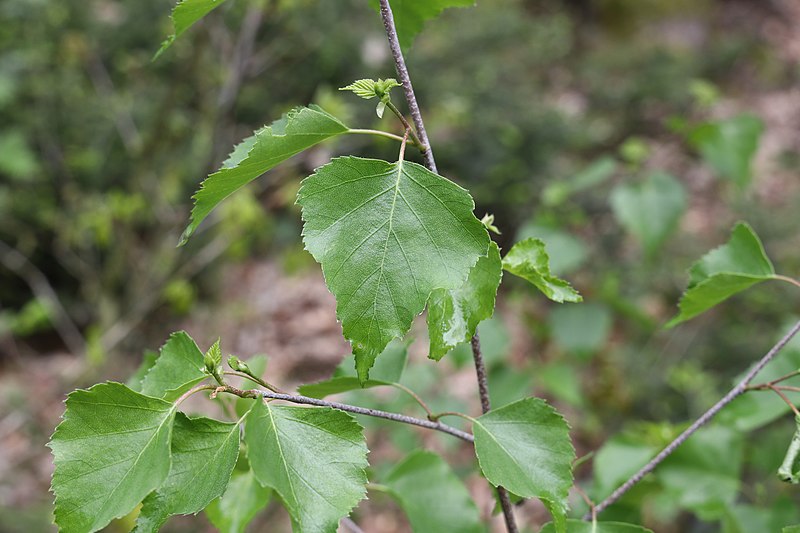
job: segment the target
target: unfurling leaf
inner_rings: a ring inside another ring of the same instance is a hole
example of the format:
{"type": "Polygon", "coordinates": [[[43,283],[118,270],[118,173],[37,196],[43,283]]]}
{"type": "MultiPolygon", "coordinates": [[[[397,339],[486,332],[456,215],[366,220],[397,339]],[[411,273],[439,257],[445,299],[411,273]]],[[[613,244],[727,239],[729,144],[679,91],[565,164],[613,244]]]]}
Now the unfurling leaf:
{"type": "Polygon", "coordinates": [[[341,157],[322,167],[304,181],[298,196],[304,222],[303,236],[306,247],[322,266],[327,285],[337,300],[337,315],[342,323],[344,336],[352,342],[359,379],[366,380],[376,358],[392,339],[403,336],[409,329],[414,316],[422,312],[431,292],[437,289],[455,289],[461,286],[479,258],[487,255],[489,243],[488,233],[473,213],[474,204],[467,190],[417,164],[403,161],[393,163],[353,157],[341,157]]]}
{"type": "Polygon", "coordinates": [[[526,398],[486,413],[474,421],[475,450],[482,472],[493,485],[500,486],[521,497],[535,497],[541,499],[553,515],[556,525],[563,524],[566,515],[568,493],[572,483],[572,463],[576,456],[569,435],[569,428],[562,416],[543,400],[535,398],[526,398]]]}
{"type": "Polygon", "coordinates": [[[203,371],[204,365],[204,356],[192,338],[184,331],[173,333],[161,349],[158,358],[153,366],[147,373],[142,381],[141,388],[141,393],[150,396],[162,398],[172,402],[208,375],[203,371]]]}
{"type": "Polygon", "coordinates": [[[709,252],[689,269],[690,279],[689,286],[679,302],[680,313],[665,326],[671,327],[696,316],[734,295],[758,283],[775,278],[775,271],[758,237],[748,224],[741,222],[734,227],[731,237],[727,243],[709,252]]]}
{"type": "Polygon", "coordinates": [[[173,34],[167,37],[155,55],[154,59],[158,58],[176,39],[190,27],[205,16],[214,9],[222,4],[226,0],[180,0],[173,10],[171,16],[174,28],[173,34]]]}
{"type": "Polygon", "coordinates": [[[51,487],[55,495],[55,522],[63,533],[81,533],[97,531],[114,519],[128,514],[152,491],[162,485],[170,470],[170,437],[176,407],[168,402],[139,394],[118,383],[109,382],[73,392],[67,397],[65,414],[48,445],[53,451],[55,468],[51,487]]]}
{"type": "Polygon", "coordinates": [[[438,289],[432,293],[428,302],[428,310],[427,321],[430,341],[429,358],[439,360],[457,345],[470,339],[474,334],[478,324],[482,321],[491,317],[494,310],[496,293],[502,276],[502,272],[499,248],[492,242],[487,256],[480,258],[469,274],[467,280],[460,288],[452,290],[438,289]]]}
{"type": "Polygon", "coordinates": [[[219,529],[220,533],[244,533],[247,526],[260,511],[267,506],[270,500],[271,489],[263,488],[257,481],[251,469],[241,473],[235,471],[223,496],[211,502],[205,510],[207,516],[213,525],[219,529]]]}
{"type": "Polygon", "coordinates": [[[383,79],[374,80],[370,79],[364,79],[358,80],[347,86],[339,89],[341,91],[351,91],[358,96],[365,99],[369,99],[376,97],[385,102],[389,99],[390,89],[401,86],[394,78],[389,78],[385,80],[383,79]]]}
{"type": "Polygon", "coordinates": [[[798,457],[800,457],[800,416],[796,416],[795,419],[796,428],[789,446],[783,461],[778,470],[778,475],[781,480],[785,482],[796,484],[800,483],[800,469],[798,466],[798,457]]]}
{"type": "Polygon", "coordinates": [[[206,507],[210,502],[224,493],[237,459],[239,450],[239,426],[245,417],[234,423],[225,423],[207,418],[190,418],[182,413],[177,413],[174,423],[171,447],[172,464],[169,475],[160,488],[146,496],[133,533],[155,533],[171,515],[197,513],[206,507]]]}
{"type": "Polygon", "coordinates": [[[271,405],[257,400],[246,424],[245,439],[252,471],[262,486],[272,487],[280,497],[292,518],[296,533],[335,532],[338,523],[365,495],[367,451],[362,428],[349,414],[329,408],[308,408],[271,405]]]}
{"type": "Polygon", "coordinates": [[[385,483],[391,490],[392,495],[396,497],[409,519],[416,533],[447,531],[474,533],[484,532],[485,528],[481,523],[478,511],[469,493],[462,482],[440,456],[428,451],[416,451],[409,455],[388,474],[385,483]]]}
{"type": "Polygon", "coordinates": [[[331,137],[347,132],[348,128],[337,119],[317,106],[311,106],[306,108],[296,108],[274,123],[261,129],[238,145],[219,170],[208,177],[194,196],[195,204],[192,210],[191,221],[181,238],[181,244],[185,243],[201,222],[217,205],[234,192],[285,160],[331,137]]]}
{"type": "Polygon", "coordinates": [[[551,300],[561,303],[566,302],[579,302],[583,299],[567,282],[558,278],[550,273],[549,258],[542,240],[534,238],[529,238],[515,244],[502,260],[503,269],[530,282],[551,300]]]}

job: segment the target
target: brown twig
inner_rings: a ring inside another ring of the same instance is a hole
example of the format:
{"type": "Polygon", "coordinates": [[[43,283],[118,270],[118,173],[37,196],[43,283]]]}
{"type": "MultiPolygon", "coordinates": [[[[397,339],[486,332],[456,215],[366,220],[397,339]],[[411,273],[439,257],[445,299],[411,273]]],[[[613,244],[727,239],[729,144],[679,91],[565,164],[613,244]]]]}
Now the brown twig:
{"type": "MultiPolygon", "coordinates": [[[[596,513],[600,513],[618,500],[631,488],[639,482],[699,429],[736,398],[747,391],[750,383],[757,375],[788,343],[800,330],[800,321],[798,321],[781,340],[774,345],[753,367],[739,383],[735,386],[721,399],[702,415],[688,428],[669,444],[655,457],[613,492],[604,500],[596,506],[596,513]]],[[[585,520],[591,519],[591,515],[584,515],[585,520]]]]}

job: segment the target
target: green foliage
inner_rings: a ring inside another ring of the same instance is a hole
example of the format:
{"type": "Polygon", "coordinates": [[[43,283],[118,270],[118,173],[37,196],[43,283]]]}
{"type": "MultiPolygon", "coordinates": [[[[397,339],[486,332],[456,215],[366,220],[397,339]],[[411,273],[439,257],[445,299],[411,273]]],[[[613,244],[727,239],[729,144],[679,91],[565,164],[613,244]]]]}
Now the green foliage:
{"type": "Polygon", "coordinates": [[[180,0],[173,10],[171,16],[174,28],[174,32],[164,41],[155,56],[156,58],[162,54],[180,35],[214,9],[220,6],[226,0],[180,0]]]}
{"type": "Polygon", "coordinates": [[[758,283],[775,278],[775,271],[758,237],[749,225],[740,221],[734,228],[728,242],[708,253],[692,266],[689,271],[690,278],[689,286],[679,302],[680,313],[666,325],[671,327],[696,316],[734,295],[758,283]]]}
{"type": "Polygon", "coordinates": [[[382,118],[386,107],[390,100],[390,90],[394,87],[398,87],[401,85],[393,78],[389,78],[385,80],[379,78],[378,80],[366,79],[358,80],[347,86],[339,89],[341,91],[351,91],[358,96],[365,99],[378,98],[379,102],[376,108],[377,117],[382,118]]]}
{"type": "Polygon", "coordinates": [[[142,380],[140,392],[145,395],[162,398],[172,402],[208,375],[204,371],[204,356],[194,341],[189,335],[182,331],[172,334],[161,350],[158,358],[142,380]]]}
{"type": "Polygon", "coordinates": [[[563,523],[567,510],[567,496],[572,483],[572,463],[576,455],[569,438],[569,428],[562,416],[543,400],[535,398],[526,398],[489,412],[476,419],[473,425],[475,440],[475,449],[482,472],[493,485],[502,486],[518,496],[539,498],[544,502],[553,515],[557,524],[563,523]]]}
{"type": "MultiPolygon", "coordinates": [[[[567,528],[568,533],[652,533],[652,531],[643,527],[636,525],[618,522],[588,522],[574,519],[566,520],[567,528]]],[[[540,533],[554,533],[558,530],[552,522],[545,525],[540,531],[540,533]]]]}
{"type": "Polygon", "coordinates": [[[106,526],[111,520],[128,514],[153,490],[160,487],[170,472],[170,443],[175,406],[162,400],[141,395],[117,383],[103,383],[86,390],[73,391],[68,397],[63,421],[59,424],[49,444],[54,456],[55,470],[52,481],[52,489],[55,494],[55,522],[64,533],[96,531],[106,526]]]}
{"type": "Polygon", "coordinates": [[[706,123],[699,126],[692,131],[689,136],[689,142],[698,150],[709,165],[722,177],[732,181],[741,188],[747,187],[751,181],[752,167],[752,160],[758,148],[761,135],[764,128],[762,121],[756,117],[748,115],[741,115],[725,120],[706,123]]]}
{"type": "Polygon", "coordinates": [[[208,177],[194,196],[195,203],[192,212],[191,221],[181,238],[181,244],[185,243],[197,228],[200,223],[219,203],[245,185],[292,156],[327,139],[346,132],[348,128],[337,119],[316,106],[296,108],[268,126],[262,128],[236,146],[231,154],[219,170],[208,177]]]}
{"type": "MultiPolygon", "coordinates": [[[[399,40],[401,47],[406,50],[410,48],[415,38],[422,30],[426,22],[437,17],[446,9],[452,7],[464,7],[474,5],[476,0],[391,0],[390,4],[392,9],[399,40]]],[[[375,9],[379,9],[379,0],[369,0],[375,9]]]]}
{"type": "Polygon", "coordinates": [[[204,417],[190,418],[178,412],[174,421],[171,448],[172,463],[169,475],[162,485],[144,499],[134,533],[156,533],[170,515],[197,513],[225,492],[239,453],[239,425],[247,415],[235,423],[225,423],[204,417]]]}
{"type": "Polygon", "coordinates": [[[581,354],[590,354],[604,346],[610,333],[612,322],[612,315],[608,308],[602,305],[593,303],[587,303],[580,306],[565,306],[554,309],[548,319],[554,340],[559,347],[566,351],[581,354]]]}
{"type": "Polygon", "coordinates": [[[558,278],[550,273],[549,258],[544,243],[539,239],[529,238],[515,244],[502,260],[503,269],[530,282],[551,300],[561,303],[566,302],[579,302],[583,299],[567,282],[558,278]]]}
{"type": "Polygon", "coordinates": [[[430,341],[429,355],[431,359],[438,360],[460,343],[468,341],[474,334],[479,323],[491,317],[494,311],[496,293],[502,277],[502,269],[499,248],[492,242],[487,256],[480,258],[470,272],[466,281],[460,288],[452,290],[439,289],[432,292],[428,301],[427,323],[430,341]]]}
{"type": "Polygon", "coordinates": [[[261,486],[256,479],[252,471],[248,469],[244,472],[234,472],[223,495],[209,504],[205,509],[205,513],[213,525],[222,533],[244,533],[247,526],[259,512],[266,507],[270,500],[271,490],[261,486]]]}
{"type": "Polygon", "coordinates": [[[463,484],[441,457],[431,452],[423,451],[415,451],[394,467],[386,477],[385,482],[408,516],[415,532],[455,531],[469,533],[485,532],[486,528],[481,524],[478,511],[468,492],[463,484]]]}
{"type": "Polygon", "coordinates": [[[248,447],[249,459],[256,478],[262,486],[271,487],[280,497],[291,516],[295,530],[299,532],[334,532],[340,519],[348,515],[350,511],[365,495],[367,451],[361,426],[348,414],[328,408],[310,408],[276,406],[257,400],[245,426],[245,441],[248,447]]]}
{"type": "Polygon", "coordinates": [[[683,186],[672,176],[663,172],[653,172],[644,181],[634,184],[618,185],[611,193],[611,205],[618,220],[643,246],[648,256],[653,256],[664,241],[676,227],[687,206],[686,196],[683,186]]]}
{"type": "Polygon", "coordinates": [[[340,157],[333,160],[304,181],[298,196],[304,222],[303,236],[306,247],[322,267],[329,288],[337,299],[337,315],[342,323],[344,336],[352,342],[359,378],[365,382],[376,358],[392,338],[401,337],[409,330],[413,317],[422,312],[431,292],[437,289],[454,289],[460,287],[479,258],[487,254],[489,243],[488,233],[473,213],[474,203],[468,192],[417,164],[400,160],[396,163],[351,157],[340,157]]]}

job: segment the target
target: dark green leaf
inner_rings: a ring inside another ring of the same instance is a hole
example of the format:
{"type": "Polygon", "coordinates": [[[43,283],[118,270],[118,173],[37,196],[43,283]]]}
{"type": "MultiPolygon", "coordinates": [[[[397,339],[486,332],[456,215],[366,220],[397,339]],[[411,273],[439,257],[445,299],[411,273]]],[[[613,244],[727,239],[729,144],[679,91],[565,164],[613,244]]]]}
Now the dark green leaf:
{"type": "Polygon", "coordinates": [[[258,483],[252,471],[248,470],[242,473],[234,473],[223,496],[211,502],[205,510],[207,516],[213,525],[219,529],[220,533],[244,533],[246,527],[259,512],[266,507],[270,500],[271,489],[264,488],[258,483]]]}
{"type": "Polygon", "coordinates": [[[329,138],[347,132],[348,128],[337,119],[317,106],[311,106],[304,108],[296,108],[271,125],[263,128],[237,146],[222,168],[208,177],[194,196],[195,204],[192,210],[191,221],[181,238],[181,243],[185,243],[201,222],[220,202],[245,185],[287,159],[329,138]]]}
{"type": "Polygon", "coordinates": [[[159,356],[157,352],[150,350],[145,350],[143,356],[142,362],[133,375],[128,380],[125,385],[137,392],[141,392],[142,382],[145,376],[156,363],[159,356]]]}
{"type": "Polygon", "coordinates": [[[145,376],[141,386],[141,393],[150,396],[163,398],[168,401],[173,401],[208,375],[203,371],[204,361],[204,355],[197,346],[193,339],[184,331],[173,333],[161,349],[160,354],[155,364],[145,376]]]}
{"type": "Polygon", "coordinates": [[[768,258],[758,237],[748,224],[741,222],[734,227],[731,237],[727,243],[709,252],[689,269],[690,279],[689,285],[679,304],[680,313],[669,322],[666,327],[672,327],[705,311],[732,296],[760,282],[774,278],[775,274],[773,266],[768,258]]]}
{"type": "Polygon", "coordinates": [[[49,444],[54,456],[55,471],[52,480],[52,489],[55,494],[55,521],[62,532],[91,532],[104,528],[112,519],[127,515],[152,491],[162,485],[170,470],[170,438],[175,409],[173,404],[137,393],[118,383],[109,382],[73,392],[68,396],[63,420],[56,430],[49,444]]]}
{"type": "Polygon", "coordinates": [[[239,450],[239,425],[243,419],[235,423],[225,423],[207,418],[189,418],[182,413],[177,413],[174,423],[171,450],[172,464],[169,475],[163,485],[144,500],[134,533],[155,533],[171,515],[198,513],[213,500],[221,496],[225,490],[236,462],[239,450]]]}
{"type": "Polygon", "coordinates": [[[417,451],[409,455],[388,474],[385,483],[392,491],[410,520],[413,530],[420,533],[444,531],[464,532],[464,533],[485,531],[485,527],[481,524],[478,511],[469,493],[459,479],[441,457],[431,452],[417,451]]]}
{"type": "MultiPolygon", "coordinates": [[[[447,8],[473,6],[476,0],[391,0],[390,2],[401,47],[405,50],[409,49],[418,33],[422,30],[426,22],[437,17],[447,8]]],[[[369,0],[374,7],[379,11],[379,0],[369,0]]]]}
{"type": "Polygon", "coordinates": [[[503,269],[530,282],[551,300],[561,303],[565,302],[579,302],[583,299],[567,282],[550,274],[549,259],[543,241],[533,238],[529,238],[515,244],[502,260],[503,269]]]}
{"type": "Polygon", "coordinates": [[[174,28],[174,33],[165,40],[156,54],[155,59],[159,56],[183,33],[190,27],[205,16],[211,11],[222,4],[226,0],[182,0],[174,7],[171,17],[174,28]]]}
{"type": "Polygon", "coordinates": [[[652,256],[675,228],[684,212],[687,204],[684,189],[680,182],[665,172],[653,172],[641,183],[619,185],[612,191],[610,199],[616,218],[643,246],[647,254],[652,256]]]}
{"type": "Polygon", "coordinates": [[[414,316],[422,312],[431,292],[437,289],[454,289],[460,287],[479,258],[488,254],[489,234],[473,213],[474,203],[466,190],[414,163],[401,161],[395,163],[343,156],[320,168],[304,181],[298,196],[305,222],[303,234],[306,247],[322,266],[328,287],[337,298],[337,315],[342,323],[344,336],[352,342],[359,379],[366,380],[377,356],[381,353],[390,340],[403,336],[409,329],[414,316]]]}
{"type": "MultiPolygon", "coordinates": [[[[618,522],[596,522],[595,524],[586,521],[574,519],[566,520],[568,533],[653,533],[652,531],[641,526],[618,522]]],[[[557,529],[552,521],[541,528],[540,533],[555,533],[557,529]]]]}
{"type": "Polygon", "coordinates": [[[741,115],[730,119],[704,124],[695,129],[689,136],[689,142],[698,149],[707,163],[711,165],[722,177],[731,180],[741,187],[746,187],[751,181],[751,164],[758,147],[763,128],[763,122],[755,116],[741,115]]]}
{"type": "Polygon", "coordinates": [[[479,259],[470,272],[466,281],[460,288],[451,290],[439,289],[432,292],[428,302],[427,320],[430,342],[429,355],[431,359],[438,360],[460,343],[467,341],[473,336],[478,324],[482,321],[491,317],[494,311],[496,293],[502,276],[502,270],[499,249],[496,244],[491,242],[487,256],[479,259]]]}
{"type": "Polygon", "coordinates": [[[292,518],[297,532],[334,532],[340,519],[348,515],[351,510],[365,495],[367,452],[362,428],[350,415],[333,409],[278,406],[258,401],[247,421],[245,439],[253,472],[261,485],[272,487],[282,500],[292,518]]]}
{"type": "Polygon", "coordinates": [[[549,508],[557,523],[566,515],[568,491],[572,485],[572,464],[575,454],[569,435],[569,428],[562,416],[543,400],[535,398],[527,398],[491,411],[476,419],[473,425],[476,452],[482,472],[493,485],[502,486],[518,496],[540,498],[549,508]]]}

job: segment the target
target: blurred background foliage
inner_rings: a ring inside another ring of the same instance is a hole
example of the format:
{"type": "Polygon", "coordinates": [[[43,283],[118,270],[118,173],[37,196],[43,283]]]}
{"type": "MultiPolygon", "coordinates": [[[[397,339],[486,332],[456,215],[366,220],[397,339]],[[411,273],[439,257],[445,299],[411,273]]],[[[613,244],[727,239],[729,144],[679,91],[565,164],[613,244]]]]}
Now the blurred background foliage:
{"type": "MultiPolygon", "coordinates": [[[[577,469],[577,480],[593,498],[601,499],[719,397],[744,370],[774,342],[797,311],[798,294],[763,285],[674,330],[664,330],[687,279],[685,269],[705,251],[724,242],[735,220],[746,220],[756,229],[780,273],[796,277],[800,267],[800,37],[800,7],[791,0],[494,0],[446,12],[419,37],[407,57],[441,171],[473,192],[478,214],[495,213],[502,248],[533,235],[547,242],[555,273],[569,278],[585,297],[585,304],[556,306],[510,278],[501,290],[497,315],[481,327],[496,406],[530,393],[555,402],[571,423],[579,456],[600,449],[577,469]]],[[[293,106],[315,102],[353,127],[395,127],[377,119],[371,106],[336,90],[356,79],[394,74],[379,19],[366,0],[237,0],[226,3],[155,62],[150,60],[170,28],[168,0],[4,0],[0,5],[0,364],[3,373],[1,439],[18,439],[1,467],[0,531],[47,530],[49,457],[42,446],[58,417],[63,392],[109,376],[123,380],[148,348],[155,348],[177,327],[201,329],[198,338],[215,339],[223,322],[259,314],[227,292],[232,283],[246,293],[252,265],[267,263],[279,272],[268,281],[281,291],[285,281],[322,278],[300,243],[300,220],[293,201],[301,179],[335,152],[393,159],[395,144],[350,137],[293,160],[227,201],[185,248],[176,248],[198,182],[221,162],[233,144],[293,106]],[[18,376],[44,388],[49,401],[25,402],[18,376]]],[[[657,531],[774,531],[800,519],[796,489],[779,482],[775,473],[794,428],[784,403],[754,393],[727,409],[719,422],[700,433],[603,517],[644,523],[657,531]]],[[[438,366],[428,362],[409,367],[403,381],[443,410],[474,408],[469,351],[462,346],[438,366]]],[[[378,437],[373,459],[378,475],[422,443],[423,435],[369,420],[378,437]]],[[[324,377],[338,361],[299,362],[285,372],[284,381],[324,377]]],[[[308,319],[308,301],[294,298],[280,312],[311,324],[296,335],[315,339],[315,315],[308,319]]],[[[361,391],[354,400],[394,409],[411,409],[404,399],[361,391]]],[[[780,359],[786,372],[800,365],[800,345],[780,359]]],[[[547,520],[541,509],[528,502],[521,508],[534,522],[547,520]]],[[[372,530],[407,527],[394,508],[394,521],[372,530]]],[[[175,530],[197,530],[199,519],[174,524],[175,530]]],[[[412,358],[425,357],[423,341],[411,345],[412,358]]],[[[471,465],[456,455],[452,462],[463,475],[471,465]]],[[[576,495],[575,514],[586,509],[576,495]]]]}

